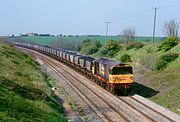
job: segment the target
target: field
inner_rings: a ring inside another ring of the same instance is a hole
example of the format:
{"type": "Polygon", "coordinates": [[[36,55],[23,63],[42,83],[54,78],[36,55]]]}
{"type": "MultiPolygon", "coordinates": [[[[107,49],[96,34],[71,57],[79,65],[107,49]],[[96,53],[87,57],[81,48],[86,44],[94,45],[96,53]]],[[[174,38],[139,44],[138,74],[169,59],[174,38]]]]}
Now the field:
{"type": "MultiPolygon", "coordinates": [[[[73,36],[57,37],[51,37],[35,36],[31,36],[33,37],[27,36],[27,37],[25,36],[23,37],[12,37],[9,39],[14,40],[19,40],[17,39],[22,40],[29,41],[35,43],[46,45],[50,45],[52,41],[61,41],[59,40],[63,41],[61,40],[66,41],[81,41],[86,39],[97,40],[99,40],[103,45],[105,42],[105,37],[103,36],[73,36]]],[[[152,37],[137,37],[136,36],[135,41],[148,42],[152,42],[152,37]]],[[[119,36],[108,36],[107,39],[108,40],[112,39],[118,41],[120,41],[121,37],[119,36]]],[[[162,37],[156,37],[155,40],[156,42],[161,41],[162,37]]]]}
{"type": "Polygon", "coordinates": [[[60,105],[52,95],[51,93],[51,89],[48,85],[52,82],[50,78],[45,74],[40,71],[40,68],[38,64],[29,56],[19,51],[13,47],[2,44],[0,40],[0,121],[5,122],[18,122],[20,121],[37,122],[41,121],[46,122],[64,122],[68,120],[64,117],[64,115],[62,105],[60,105]]]}

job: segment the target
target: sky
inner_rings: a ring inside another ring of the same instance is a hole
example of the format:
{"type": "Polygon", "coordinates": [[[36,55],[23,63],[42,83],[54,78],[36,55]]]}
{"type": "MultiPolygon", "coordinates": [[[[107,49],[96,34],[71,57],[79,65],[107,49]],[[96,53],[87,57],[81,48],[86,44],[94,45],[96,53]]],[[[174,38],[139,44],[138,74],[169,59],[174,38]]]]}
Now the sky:
{"type": "Polygon", "coordinates": [[[74,35],[105,35],[106,25],[104,22],[108,21],[112,22],[109,25],[108,35],[118,35],[122,33],[123,29],[131,27],[134,27],[137,36],[152,36],[153,25],[154,9],[151,7],[160,7],[157,11],[156,32],[156,36],[164,36],[163,29],[163,25],[165,21],[169,21],[170,19],[174,19],[180,23],[180,0],[0,0],[0,35],[9,35],[13,34],[17,35],[22,34],[29,32],[43,33],[47,33],[55,35],[59,34],[74,35]]]}

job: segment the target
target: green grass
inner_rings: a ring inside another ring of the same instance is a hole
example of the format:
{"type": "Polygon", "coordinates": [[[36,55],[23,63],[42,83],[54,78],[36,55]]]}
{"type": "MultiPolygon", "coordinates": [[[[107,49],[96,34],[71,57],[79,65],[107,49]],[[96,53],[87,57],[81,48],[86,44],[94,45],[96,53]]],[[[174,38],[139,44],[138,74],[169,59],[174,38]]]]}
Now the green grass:
{"type": "Polygon", "coordinates": [[[180,44],[179,44],[170,50],[166,52],[162,51],[157,52],[159,44],[160,43],[157,43],[153,44],[148,44],[142,48],[137,50],[135,49],[128,50],[119,52],[114,59],[119,60],[121,56],[125,53],[129,54],[134,62],[129,63],[133,65],[135,69],[133,70],[138,70],[145,69],[140,72],[136,72],[135,76],[136,75],[140,74],[140,75],[144,74],[143,78],[141,80],[146,82],[142,82],[143,86],[137,85],[136,92],[138,91],[137,88],[139,88],[139,94],[149,98],[150,99],[163,106],[179,114],[180,114],[180,111],[177,110],[180,109],[180,61],[180,57],[168,64],[166,68],[164,70],[160,71],[155,70],[155,66],[160,56],[165,55],[163,54],[173,53],[180,54],[180,44]],[[151,95],[150,91],[151,92],[153,93],[151,95]],[[146,88],[146,86],[148,87],[150,88],[146,88]]]}
{"type": "MultiPolygon", "coordinates": [[[[177,110],[180,109],[180,74],[180,58],[179,56],[176,60],[169,64],[168,63],[168,67],[164,70],[162,71],[154,71],[149,73],[145,75],[146,78],[152,81],[153,82],[148,83],[149,86],[156,89],[157,90],[161,92],[155,96],[154,96],[151,98],[150,99],[167,108],[168,108],[173,111],[179,114],[180,114],[180,111],[177,110]]],[[[174,48],[177,48],[169,51],[170,52],[172,52],[180,54],[179,48],[180,50],[180,44],[174,48]]]]}
{"type": "MultiPolygon", "coordinates": [[[[0,121],[10,121],[17,122],[21,121],[38,122],[40,121],[45,122],[43,121],[50,122],[61,122],[66,121],[68,120],[64,117],[62,105],[60,105],[52,95],[50,90],[51,90],[49,86],[48,85],[51,79],[51,78],[46,77],[39,69],[39,65],[30,57],[25,54],[20,52],[13,47],[5,45],[4,45],[0,43],[0,121]]],[[[50,84],[53,85],[53,83],[50,84]]]]}
{"type": "MultiPolygon", "coordinates": [[[[151,43],[144,43],[146,44],[143,48],[137,49],[123,50],[118,52],[116,56],[112,58],[120,61],[120,57],[125,53],[129,54],[131,56],[132,62],[129,63],[133,66],[135,72],[134,75],[138,75],[142,76],[141,79],[141,84],[136,83],[135,86],[136,87],[135,91],[139,94],[150,99],[163,106],[179,114],[180,114],[178,110],[179,108],[180,110],[180,74],[179,76],[180,68],[180,57],[179,57],[174,61],[167,65],[167,68],[161,71],[159,71],[155,70],[155,66],[160,56],[161,56],[168,53],[176,53],[180,55],[180,44],[179,44],[168,51],[167,52],[161,51],[158,52],[158,47],[161,43],[162,42],[157,42],[153,44],[151,43]]],[[[140,41],[146,42],[143,40],[148,40],[151,38],[145,37],[141,37],[137,39],[140,41]]],[[[66,41],[72,41],[70,40],[75,39],[75,37],[64,37],[63,38],[68,40],[66,41]]],[[[82,37],[78,37],[78,38],[85,39],[88,37],[86,36],[82,37]]],[[[102,39],[102,41],[104,37],[99,37],[96,39],[102,39]]],[[[157,40],[155,41],[160,41],[161,38],[156,38],[157,40]]],[[[114,40],[119,39],[116,37],[112,37],[117,39],[114,40]]],[[[14,62],[15,64],[17,63],[18,65],[18,62],[14,62]]],[[[32,37],[30,38],[34,38],[36,37],[32,37]]],[[[95,54],[97,57],[99,56],[95,54]]]]}
{"type": "Polygon", "coordinates": [[[154,44],[147,44],[143,47],[139,49],[135,49],[125,50],[120,51],[114,58],[117,60],[120,60],[120,57],[125,53],[129,54],[131,57],[132,61],[138,63],[143,64],[146,68],[150,69],[154,69],[155,67],[155,63],[156,65],[157,60],[162,54],[158,52],[157,51],[159,44],[160,43],[156,43],[154,44]]]}

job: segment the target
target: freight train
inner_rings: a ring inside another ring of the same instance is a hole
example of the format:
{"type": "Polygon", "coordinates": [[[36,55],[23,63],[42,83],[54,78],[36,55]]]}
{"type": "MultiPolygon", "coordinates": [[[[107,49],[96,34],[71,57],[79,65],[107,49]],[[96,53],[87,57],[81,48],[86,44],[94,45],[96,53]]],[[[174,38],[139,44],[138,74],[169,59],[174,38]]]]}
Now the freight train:
{"type": "Polygon", "coordinates": [[[128,93],[133,85],[134,82],[133,77],[133,71],[131,66],[122,62],[120,62],[105,58],[94,58],[86,55],[80,54],[75,52],[62,49],[54,48],[37,44],[28,43],[24,42],[9,42],[14,45],[31,49],[42,53],[52,57],[67,65],[76,70],[80,72],[96,83],[110,92],[114,94],[124,94],[128,93]]]}

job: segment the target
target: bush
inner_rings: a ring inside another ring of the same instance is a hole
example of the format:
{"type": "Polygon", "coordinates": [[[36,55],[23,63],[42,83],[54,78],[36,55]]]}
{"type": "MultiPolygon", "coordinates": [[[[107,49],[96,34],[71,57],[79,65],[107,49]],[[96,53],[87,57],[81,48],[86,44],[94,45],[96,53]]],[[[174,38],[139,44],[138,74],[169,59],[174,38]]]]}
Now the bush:
{"type": "Polygon", "coordinates": [[[162,60],[163,60],[169,63],[170,62],[175,60],[178,56],[179,55],[174,53],[170,53],[165,55],[164,55],[159,59],[162,60]]]}
{"type": "Polygon", "coordinates": [[[122,46],[120,45],[118,41],[113,40],[109,40],[105,46],[104,47],[107,51],[108,52],[107,55],[109,57],[113,57],[118,51],[122,50],[122,46]]]}
{"type": "Polygon", "coordinates": [[[126,48],[127,50],[130,49],[134,49],[132,48],[139,49],[141,48],[145,45],[143,43],[139,42],[132,42],[128,44],[126,48]]]}
{"type": "Polygon", "coordinates": [[[103,47],[99,49],[98,54],[100,56],[104,56],[108,54],[108,50],[105,48],[103,47]]]}
{"type": "Polygon", "coordinates": [[[169,50],[178,44],[177,41],[178,39],[175,37],[170,37],[166,38],[166,39],[162,44],[162,45],[157,48],[159,48],[158,51],[165,50],[163,51],[168,51],[169,50]]]}
{"type": "Polygon", "coordinates": [[[131,58],[129,54],[124,53],[120,58],[121,61],[124,62],[131,62],[131,58]]]}
{"type": "Polygon", "coordinates": [[[168,64],[169,63],[175,60],[178,56],[179,55],[174,53],[171,53],[161,56],[159,60],[156,65],[156,69],[159,70],[166,68],[168,64]]]}
{"type": "Polygon", "coordinates": [[[81,52],[87,55],[90,55],[97,52],[98,50],[98,48],[92,43],[88,43],[84,44],[81,50],[81,52]]]}
{"type": "Polygon", "coordinates": [[[117,51],[122,47],[118,44],[120,43],[114,40],[109,40],[105,46],[106,49],[107,47],[108,51],[112,50],[117,51]]]}
{"type": "Polygon", "coordinates": [[[107,55],[108,57],[112,57],[118,52],[114,50],[110,50],[110,52],[109,50],[107,55]]]}
{"type": "Polygon", "coordinates": [[[101,45],[100,41],[95,40],[97,41],[93,41],[91,40],[87,39],[83,41],[82,41],[81,45],[77,47],[78,51],[82,52],[83,54],[90,55],[96,53],[99,49],[99,47],[100,49],[102,45],[101,45]]]}
{"type": "Polygon", "coordinates": [[[157,64],[156,65],[156,69],[158,70],[165,69],[163,68],[167,67],[167,62],[162,60],[159,60],[157,64]]]}
{"type": "Polygon", "coordinates": [[[97,48],[101,48],[102,46],[101,42],[97,40],[93,43],[95,44],[97,48]]]}

